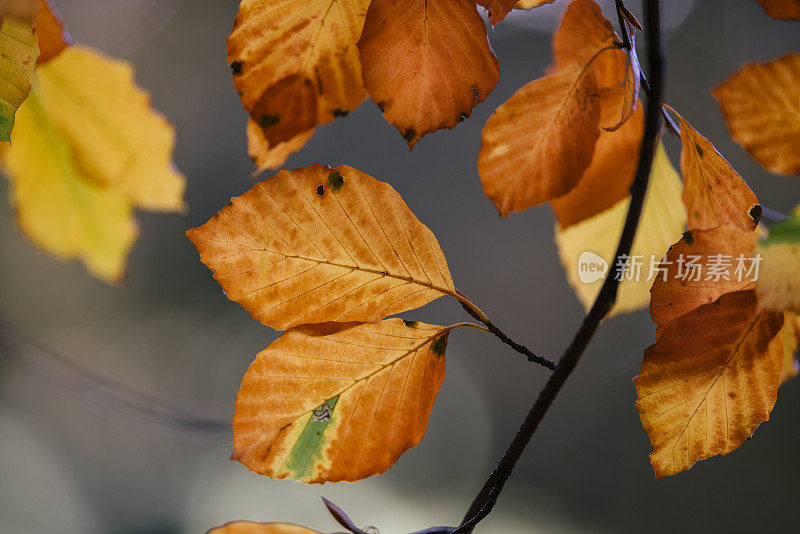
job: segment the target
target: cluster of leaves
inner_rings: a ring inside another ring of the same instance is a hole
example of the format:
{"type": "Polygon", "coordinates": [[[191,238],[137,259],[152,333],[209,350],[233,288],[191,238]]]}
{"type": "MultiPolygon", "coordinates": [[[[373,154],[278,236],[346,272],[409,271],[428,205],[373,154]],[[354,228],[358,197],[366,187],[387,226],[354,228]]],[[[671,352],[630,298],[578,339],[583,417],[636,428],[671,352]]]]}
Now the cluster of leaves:
{"type": "Polygon", "coordinates": [[[11,184],[11,195],[18,226],[35,244],[60,259],[80,258],[94,275],[108,282],[116,282],[124,275],[127,256],[139,233],[133,214],[135,208],[159,211],[180,211],[184,209],[183,196],[186,181],[171,163],[175,134],[171,125],[151,108],[148,95],[134,84],[132,67],[127,63],[106,57],[93,50],[73,44],[46,0],[16,0],[1,4],[14,14],[4,17],[0,31],[0,47],[4,60],[2,94],[0,98],[0,140],[14,142],[0,148],[0,162],[11,184]]]}

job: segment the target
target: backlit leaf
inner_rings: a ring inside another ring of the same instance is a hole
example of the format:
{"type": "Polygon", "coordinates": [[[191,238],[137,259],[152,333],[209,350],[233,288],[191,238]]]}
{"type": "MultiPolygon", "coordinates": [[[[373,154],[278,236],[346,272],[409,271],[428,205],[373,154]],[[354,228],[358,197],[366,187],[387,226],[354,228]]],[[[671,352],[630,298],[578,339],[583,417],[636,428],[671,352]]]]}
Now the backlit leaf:
{"type": "Polygon", "coordinates": [[[260,523],[245,521],[235,521],[211,530],[206,534],[322,534],[317,531],[296,525],[281,523],[260,523]]]}
{"type": "Polygon", "coordinates": [[[444,295],[455,295],[452,279],[443,254],[433,234],[414,215],[390,186],[346,165],[338,168],[317,165],[303,169],[279,173],[232,201],[202,227],[189,230],[186,234],[199,250],[202,261],[215,272],[215,277],[229,298],[240,304],[261,322],[279,330],[303,324],[333,321],[375,322],[386,316],[419,307],[444,295]]]}
{"type": "Polygon", "coordinates": [[[762,6],[767,14],[776,19],[795,20],[800,20],[800,1],[796,0],[757,0],[762,6]]]}
{"type": "MultiPolygon", "coordinates": [[[[772,172],[782,174],[800,174],[800,53],[792,52],[776,60],[764,63],[750,63],[742,67],[729,79],[712,92],[720,104],[733,138],[747,150],[759,163],[772,172]]],[[[800,13],[800,1],[792,0],[794,4],[800,13]]]]}
{"type": "Polygon", "coordinates": [[[800,315],[789,312],[786,312],[783,333],[784,361],[782,383],[790,380],[796,376],[800,370],[797,359],[798,346],[800,343],[800,315]]]}
{"type": "Polygon", "coordinates": [[[679,116],[682,143],[681,166],[684,182],[683,199],[688,212],[689,229],[710,229],[729,222],[750,230],[754,230],[760,220],[761,208],[755,195],[741,177],[717,151],[711,142],[697,132],[686,120],[679,116]]]}
{"type": "Polygon", "coordinates": [[[553,3],[556,0],[518,0],[514,7],[518,9],[530,9],[544,5],[553,3]]]}
{"type": "Polygon", "coordinates": [[[632,31],[630,37],[632,44],[628,57],[628,64],[626,72],[620,118],[613,126],[605,127],[605,129],[612,132],[618,130],[631,118],[638,106],[641,87],[641,74],[639,61],[635,46],[635,35],[632,31]]]}
{"type": "Polygon", "coordinates": [[[482,142],[478,160],[478,167],[485,194],[491,199],[502,216],[529,208],[566,194],[574,187],[590,164],[599,132],[600,100],[593,70],[587,65],[576,65],[530,82],[519,90],[506,102],[497,108],[487,122],[482,134],[482,142]]]}
{"type": "Polygon", "coordinates": [[[643,426],[654,448],[650,458],[657,478],[669,476],[690,468],[696,461],[733,451],[752,435],[761,422],[766,421],[774,405],[783,374],[784,357],[782,337],[777,335],[783,325],[783,314],[757,311],[755,293],[750,290],[726,294],[714,303],[704,305],[668,323],[658,342],[646,351],[640,375],[634,379],[638,394],[637,406],[643,426]]]}
{"type": "Polygon", "coordinates": [[[512,10],[513,8],[517,7],[517,0],[476,0],[476,3],[489,11],[491,24],[495,25],[502,21],[512,10]]]}
{"type": "Polygon", "coordinates": [[[254,121],[250,119],[247,126],[248,154],[256,165],[257,169],[255,176],[266,170],[280,168],[289,156],[303,147],[313,135],[314,129],[309,130],[298,135],[288,141],[280,143],[274,147],[270,145],[266,137],[262,128],[254,121]]]}
{"type": "Polygon", "coordinates": [[[38,11],[36,19],[36,30],[39,40],[39,44],[40,54],[37,61],[40,64],[49,61],[55,57],[68,46],[67,40],[64,28],[59,18],[52,9],[47,0],[36,0],[38,7],[38,11]]]}
{"type": "Polygon", "coordinates": [[[760,273],[756,287],[760,308],[773,311],[792,311],[800,314],[800,212],[789,219],[773,226],[767,239],[759,242],[757,249],[758,254],[763,258],[760,273]]]}
{"type": "Polygon", "coordinates": [[[233,72],[234,85],[240,95],[244,107],[253,119],[264,129],[267,142],[273,146],[286,142],[318,125],[325,124],[356,109],[365,97],[358,51],[356,45],[362,30],[369,0],[351,0],[347,2],[334,0],[241,0],[233,32],[228,39],[228,60],[233,72]]]}
{"type": "Polygon", "coordinates": [[[256,357],[245,376],[237,398],[233,424],[235,449],[232,457],[254,471],[275,478],[288,477],[308,483],[354,481],[388,470],[403,452],[419,443],[425,433],[432,405],[444,378],[447,337],[452,328],[391,319],[375,323],[332,323],[302,326],[289,330],[256,357]]]}
{"type": "Polygon", "coordinates": [[[370,5],[359,46],[364,72],[364,84],[372,99],[381,108],[387,121],[397,128],[411,148],[422,136],[442,128],[452,128],[471,115],[473,108],[487,97],[499,80],[499,63],[488,42],[485,25],[474,4],[466,0],[373,0],[370,5]]]}
{"type": "MultiPolygon", "coordinates": [[[[633,311],[646,306],[649,302],[652,282],[649,278],[650,258],[661,259],[671,244],[677,240],[684,230],[686,222],[686,213],[680,200],[681,188],[680,178],[670,162],[663,148],[660,144],[655,157],[648,190],[638,231],[630,255],[639,257],[640,271],[638,277],[634,265],[629,269],[630,279],[625,279],[620,283],[617,301],[611,315],[633,311]]],[[[566,272],[568,282],[586,309],[590,308],[601,288],[604,277],[597,277],[588,282],[581,281],[581,266],[586,261],[581,256],[586,253],[605,262],[610,273],[616,272],[612,263],[630,202],[629,196],[607,210],[565,229],[556,227],[555,238],[562,264],[566,272]]]]}
{"type": "Polygon", "coordinates": [[[4,19],[0,17],[0,56],[2,56],[2,69],[0,69],[0,142],[8,142],[15,122],[15,114],[30,92],[32,77],[39,51],[33,22],[8,17],[4,19]]]}
{"type": "Polygon", "coordinates": [[[670,321],[695,309],[704,304],[716,301],[723,294],[745,289],[752,284],[758,273],[753,269],[757,234],[732,224],[726,224],[716,228],[707,230],[691,230],[685,233],[681,240],[671,247],[660,265],[664,270],[655,278],[651,291],[650,315],[657,327],[656,338],[660,337],[662,331],[670,321]],[[737,259],[742,256],[743,271],[737,272],[737,259]]]}

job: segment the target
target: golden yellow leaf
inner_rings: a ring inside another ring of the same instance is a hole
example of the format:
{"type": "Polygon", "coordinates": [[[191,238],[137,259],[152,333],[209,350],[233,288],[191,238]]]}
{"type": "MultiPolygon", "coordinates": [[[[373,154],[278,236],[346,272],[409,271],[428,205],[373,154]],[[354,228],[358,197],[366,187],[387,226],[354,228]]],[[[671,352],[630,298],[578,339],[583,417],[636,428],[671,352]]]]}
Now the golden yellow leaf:
{"type": "Polygon", "coordinates": [[[783,368],[782,383],[794,378],[800,370],[798,366],[797,356],[798,346],[800,343],[800,315],[789,312],[785,312],[785,319],[783,331],[784,364],[783,368]]]}
{"type": "Polygon", "coordinates": [[[643,426],[654,448],[650,458],[657,478],[669,476],[690,468],[696,461],[733,451],[754,433],[760,423],[767,420],[775,402],[783,371],[783,349],[781,336],[777,335],[783,325],[783,314],[757,312],[755,293],[750,290],[725,294],[713,303],[704,305],[670,322],[658,342],[646,350],[640,375],[634,379],[638,394],[637,406],[643,426]]]}
{"type": "Polygon", "coordinates": [[[172,156],[175,139],[174,130],[166,119],[151,108],[149,95],[135,84],[133,69],[129,63],[105,57],[91,50],[73,45],[64,50],[54,59],[37,68],[37,93],[48,118],[68,140],[77,165],[87,179],[103,184],[121,193],[135,205],[144,209],[166,211],[181,211],[184,207],[183,196],[186,179],[173,167],[172,156]]]}
{"type": "Polygon", "coordinates": [[[351,0],[347,2],[336,0],[241,0],[232,34],[228,39],[228,60],[233,72],[234,84],[248,113],[264,130],[267,141],[273,146],[292,140],[296,136],[354,110],[365,98],[361,65],[356,44],[362,31],[369,0],[351,0]]]}
{"type": "Polygon", "coordinates": [[[245,521],[235,521],[211,530],[206,534],[322,534],[317,531],[296,525],[281,523],[260,523],[245,521]]]}
{"type": "Polygon", "coordinates": [[[256,176],[264,171],[281,167],[291,154],[301,149],[313,135],[314,129],[309,130],[298,135],[288,141],[280,143],[274,147],[270,145],[266,137],[262,128],[254,121],[250,119],[247,126],[248,153],[257,167],[257,171],[253,174],[256,176]]]}
{"type": "Polygon", "coordinates": [[[0,75],[0,142],[8,142],[15,122],[15,114],[30,92],[31,82],[39,51],[33,22],[8,17],[4,18],[0,17],[0,55],[4,61],[0,75]]]}
{"type": "MultiPolygon", "coordinates": [[[[610,315],[629,312],[645,307],[649,303],[652,281],[649,277],[651,257],[657,263],[685,230],[686,214],[680,199],[681,191],[680,178],[671,164],[663,146],[659,145],[655,157],[648,190],[638,231],[630,255],[637,258],[639,272],[637,277],[635,262],[631,263],[620,285],[617,301],[610,315]]],[[[568,281],[586,310],[590,308],[602,285],[604,277],[597,274],[598,270],[588,271],[590,264],[605,264],[611,274],[616,272],[613,260],[630,201],[628,197],[607,210],[565,229],[556,226],[555,238],[561,262],[565,269],[568,281]]]]}
{"type": "Polygon", "coordinates": [[[290,329],[257,356],[245,375],[236,403],[233,424],[235,450],[232,457],[254,471],[275,478],[291,478],[309,483],[355,481],[387,470],[405,451],[419,443],[425,433],[431,409],[444,377],[447,338],[452,328],[392,319],[370,324],[356,323],[332,323],[302,326],[290,329]]]}
{"type": "Polygon", "coordinates": [[[796,214],[789,219],[773,226],[767,239],[759,241],[757,252],[762,258],[761,268],[756,286],[760,309],[775,311],[791,311],[800,314],[800,214],[796,214]]]}
{"type": "Polygon", "coordinates": [[[519,90],[506,102],[497,108],[487,122],[482,134],[482,142],[478,160],[478,167],[485,194],[491,199],[502,216],[529,208],[566,194],[574,187],[590,164],[599,132],[600,100],[593,70],[586,64],[569,67],[530,82],[519,90]]]}
{"type": "Polygon", "coordinates": [[[40,54],[36,63],[40,64],[49,61],[55,57],[68,46],[64,28],[59,18],[52,9],[47,0],[36,0],[38,5],[38,10],[36,18],[36,33],[38,34],[40,54]]]}
{"type": "Polygon", "coordinates": [[[683,199],[687,209],[689,228],[696,229],[711,229],[726,223],[732,223],[753,231],[759,222],[761,215],[761,208],[755,195],[741,177],[717,151],[711,142],[697,132],[683,117],[678,115],[680,122],[682,150],[681,157],[681,166],[684,182],[683,199]]]}
{"type": "Polygon", "coordinates": [[[530,9],[544,5],[553,3],[556,0],[518,0],[514,7],[518,9],[530,9]]]}
{"type": "Polygon", "coordinates": [[[187,236],[197,247],[203,262],[210,267],[228,297],[241,305],[258,320],[277,329],[285,329],[296,325],[334,321],[374,322],[386,316],[419,307],[444,295],[456,295],[451,276],[441,249],[431,231],[417,219],[395,191],[388,185],[347,166],[336,168],[316,165],[305,169],[281,172],[236,198],[203,226],[188,231],[187,236]]]}
{"type": "MultiPolygon", "coordinates": [[[[551,204],[561,227],[565,228],[606,210],[629,195],[638,162],[638,157],[644,129],[644,115],[640,105],[632,116],[619,130],[612,132],[601,130],[597,140],[591,162],[575,187],[564,196],[551,200],[551,204]]],[[[600,90],[601,114],[600,124],[612,124],[617,120],[622,104],[624,88],[619,87],[600,90]]]]}
{"type": "Polygon", "coordinates": [[[74,158],[72,140],[52,121],[43,108],[38,90],[34,89],[30,97],[19,110],[12,146],[6,149],[3,155],[3,166],[11,182],[11,197],[18,226],[34,242],[46,251],[63,260],[80,258],[94,275],[109,282],[116,282],[123,276],[127,255],[138,235],[130,203],[122,193],[87,179],[74,158]]]}
{"type": "MultiPolygon", "coordinates": [[[[776,60],[763,63],[750,63],[742,67],[729,79],[712,92],[720,104],[733,138],[749,152],[759,163],[772,172],[782,174],[800,174],[800,53],[792,52],[776,60]]],[[[800,13],[800,2],[793,0],[794,4],[800,13]]]]}
{"type": "Polygon", "coordinates": [[[766,13],[772,17],[777,19],[794,20],[800,20],[800,2],[797,0],[757,0],[762,6],[766,13]]]}
{"type": "Polygon", "coordinates": [[[470,115],[474,107],[485,99],[499,80],[499,63],[488,42],[485,25],[474,4],[463,0],[372,0],[358,46],[364,70],[364,84],[372,99],[381,108],[387,121],[397,128],[411,148],[424,135],[442,128],[452,128],[470,115]]]}
{"type": "Polygon", "coordinates": [[[650,316],[657,327],[656,340],[670,321],[695,309],[704,304],[716,301],[723,294],[745,289],[752,284],[758,275],[758,268],[754,259],[757,234],[732,224],[726,224],[710,230],[691,230],[685,233],[679,242],[671,246],[660,266],[663,270],[654,280],[651,292],[650,316]]]}

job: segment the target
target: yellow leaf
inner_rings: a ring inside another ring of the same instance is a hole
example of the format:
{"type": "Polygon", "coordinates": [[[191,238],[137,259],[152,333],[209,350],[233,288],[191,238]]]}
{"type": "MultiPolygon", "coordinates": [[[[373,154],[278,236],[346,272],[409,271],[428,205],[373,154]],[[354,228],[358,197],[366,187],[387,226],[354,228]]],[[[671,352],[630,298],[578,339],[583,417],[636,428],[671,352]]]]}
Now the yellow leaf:
{"type": "MultiPolygon", "coordinates": [[[[659,145],[655,157],[648,190],[638,231],[630,254],[641,264],[638,276],[634,264],[630,264],[627,273],[632,279],[622,279],[616,304],[610,315],[629,312],[644,307],[649,303],[652,281],[649,277],[651,257],[657,263],[667,251],[670,245],[678,240],[685,228],[686,214],[680,200],[681,188],[680,178],[670,162],[663,146],[659,145]]],[[[604,277],[593,277],[592,281],[585,282],[580,279],[589,280],[587,256],[597,264],[605,263],[612,276],[616,269],[612,263],[631,199],[627,197],[609,209],[565,229],[556,226],[555,238],[562,264],[566,270],[567,280],[586,309],[590,308],[602,285],[604,277]]]]}
{"type": "Polygon", "coordinates": [[[138,234],[130,203],[121,193],[86,179],[74,158],[71,141],[49,118],[42,107],[39,94],[36,88],[19,111],[13,146],[5,150],[3,164],[11,183],[11,198],[19,227],[29,238],[46,251],[63,260],[80,258],[94,275],[109,282],[118,281],[124,274],[127,255],[138,234]]]}
{"type": "Polygon", "coordinates": [[[314,129],[299,134],[288,141],[280,143],[274,147],[270,145],[266,137],[262,128],[254,121],[250,119],[247,126],[248,154],[257,166],[257,171],[253,174],[256,176],[264,171],[281,167],[291,154],[301,149],[313,135],[314,129]]]}
{"type": "Polygon", "coordinates": [[[782,384],[793,378],[799,373],[797,357],[798,346],[800,343],[800,315],[789,312],[786,312],[783,333],[784,363],[783,369],[782,384]]]}
{"type": "Polygon", "coordinates": [[[47,0],[36,0],[38,6],[38,10],[36,18],[36,31],[39,41],[40,54],[37,61],[38,65],[44,63],[52,59],[62,52],[68,46],[66,33],[60,20],[49,4],[47,0]]]}
{"type": "Polygon", "coordinates": [[[228,60],[233,72],[234,85],[252,119],[264,129],[267,142],[273,146],[292,140],[296,136],[354,110],[365,98],[359,54],[356,44],[362,31],[369,0],[353,0],[347,3],[334,0],[290,0],[277,3],[272,0],[241,0],[233,32],[228,39],[228,60]]]}
{"type": "Polygon", "coordinates": [[[211,530],[206,534],[322,534],[317,531],[300,526],[282,523],[260,523],[245,521],[235,521],[211,530]]]}
{"type": "Polygon", "coordinates": [[[552,3],[556,0],[518,0],[514,7],[518,9],[531,9],[543,5],[552,3]]]}
{"type": "MultiPolygon", "coordinates": [[[[720,104],[733,138],[749,152],[759,163],[772,172],[782,174],[800,174],[800,53],[792,52],[776,60],[763,63],[750,63],[742,67],[729,79],[712,92],[720,104]]],[[[793,4],[800,14],[800,2],[793,0],[793,4]]]]}
{"type": "Polygon", "coordinates": [[[762,6],[766,13],[775,19],[794,20],[800,20],[800,3],[796,0],[757,0],[762,6]]]}
{"type": "Polygon", "coordinates": [[[103,184],[122,194],[137,206],[148,210],[179,211],[184,208],[183,197],[186,181],[171,162],[175,138],[174,130],[167,120],[151,108],[149,95],[135,85],[132,66],[125,62],[104,57],[88,49],[74,46],[66,49],[54,59],[37,68],[37,93],[48,118],[69,142],[77,165],[87,179],[103,184]]]}
{"type": "Polygon", "coordinates": [[[588,64],[570,67],[530,82],[515,93],[510,99],[495,110],[483,130],[481,148],[478,159],[478,167],[485,194],[491,199],[502,216],[535,206],[566,194],[574,187],[590,164],[599,133],[600,101],[594,73],[588,64]]]}
{"type": "Polygon", "coordinates": [[[776,400],[777,390],[782,380],[784,355],[781,336],[777,335],[783,325],[783,314],[757,311],[754,291],[750,290],[725,294],[713,303],[704,305],[668,323],[658,342],[646,351],[640,375],[634,379],[638,394],[637,406],[643,426],[654,448],[650,458],[657,478],[669,476],[690,468],[696,461],[733,451],[752,435],[760,423],[767,420],[776,400]]]}
{"type": "Polygon", "coordinates": [[[316,165],[305,169],[281,172],[236,198],[203,226],[188,231],[187,236],[196,246],[204,263],[211,268],[227,296],[244,307],[258,320],[276,329],[285,329],[296,325],[334,321],[374,322],[386,316],[419,307],[444,295],[456,295],[447,263],[434,235],[414,215],[390,186],[346,165],[338,168],[316,165]]]}
{"type": "Polygon", "coordinates": [[[30,92],[31,82],[39,51],[33,22],[9,18],[0,18],[0,53],[3,63],[0,73],[0,142],[8,142],[15,122],[15,114],[30,92]]]}
{"type": "Polygon", "coordinates": [[[767,239],[758,242],[757,252],[762,258],[761,268],[756,287],[760,308],[772,311],[791,311],[800,314],[800,214],[796,214],[787,220],[773,226],[767,239]]]}
{"type": "Polygon", "coordinates": [[[393,465],[402,453],[419,443],[425,433],[432,405],[444,378],[447,337],[452,328],[392,319],[374,323],[332,323],[302,326],[289,330],[257,356],[245,375],[236,403],[233,425],[235,450],[232,457],[254,471],[275,478],[291,478],[309,483],[353,481],[383,472],[393,465]]]}
{"type": "Polygon", "coordinates": [[[381,108],[387,121],[397,128],[411,148],[424,135],[442,128],[452,128],[470,115],[474,106],[485,100],[499,79],[499,63],[488,42],[485,25],[474,4],[463,0],[373,0],[369,7],[363,33],[358,45],[364,70],[364,84],[372,99],[381,108]]]}

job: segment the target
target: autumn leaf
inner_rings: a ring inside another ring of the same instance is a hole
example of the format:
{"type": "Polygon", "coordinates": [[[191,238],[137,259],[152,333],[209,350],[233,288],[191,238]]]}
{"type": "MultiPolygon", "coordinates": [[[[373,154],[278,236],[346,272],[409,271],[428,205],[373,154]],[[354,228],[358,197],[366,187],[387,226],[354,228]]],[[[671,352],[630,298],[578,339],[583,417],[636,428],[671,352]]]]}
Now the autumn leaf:
{"type": "Polygon", "coordinates": [[[489,11],[491,25],[496,25],[500,22],[514,9],[529,9],[554,2],[556,0],[476,0],[476,3],[489,11]]]}
{"type": "Polygon", "coordinates": [[[33,22],[8,17],[4,18],[0,17],[0,55],[3,59],[3,67],[0,73],[0,142],[8,142],[15,123],[15,114],[30,92],[31,82],[39,51],[33,22]]]}
{"type": "MultiPolygon", "coordinates": [[[[683,199],[687,209],[689,228],[696,229],[710,229],[726,223],[732,223],[753,231],[761,219],[761,208],[755,195],[741,177],[717,151],[711,142],[701,135],[682,117],[678,115],[680,122],[680,134],[682,146],[681,166],[684,182],[683,199]]],[[[673,113],[678,114],[669,108],[673,113]]]]}
{"type": "Polygon", "coordinates": [[[211,530],[206,534],[322,534],[317,531],[296,525],[281,523],[260,523],[245,521],[235,521],[211,530]]]}
{"type": "Polygon", "coordinates": [[[763,258],[759,276],[756,286],[760,309],[775,311],[792,311],[800,314],[800,210],[794,216],[772,227],[768,238],[759,242],[756,252],[763,258]]]}
{"type": "Polygon", "coordinates": [[[7,17],[9,18],[31,22],[35,16],[37,8],[36,3],[39,0],[0,0],[0,20],[7,17]]]}
{"type": "Polygon", "coordinates": [[[758,276],[758,266],[754,259],[757,234],[732,224],[725,224],[713,229],[687,231],[678,243],[672,246],[659,266],[658,276],[654,279],[651,294],[650,316],[657,327],[656,336],[658,340],[665,326],[673,320],[705,304],[716,301],[723,294],[746,289],[758,276]]]}
{"type": "Polygon", "coordinates": [[[783,384],[796,376],[800,370],[797,359],[798,346],[800,343],[800,315],[789,312],[786,312],[783,333],[784,362],[782,380],[783,384]]]}
{"type": "MultiPolygon", "coordinates": [[[[742,67],[729,79],[712,92],[720,104],[733,138],[769,171],[781,174],[800,174],[800,53],[792,52],[776,60],[764,63],[750,63],[742,67]]],[[[793,0],[792,4],[796,6],[800,15],[800,2],[793,0]]]]}
{"type": "Polygon", "coordinates": [[[60,20],[49,4],[47,0],[35,0],[38,6],[38,10],[36,18],[36,33],[38,34],[40,54],[36,63],[44,63],[54,58],[66,48],[70,44],[64,28],[60,20]]]}
{"type": "MultiPolygon", "coordinates": [[[[630,264],[628,274],[630,279],[623,279],[620,284],[617,301],[610,315],[630,312],[646,306],[650,300],[650,287],[653,281],[649,279],[650,258],[661,259],[671,244],[675,242],[685,229],[686,213],[680,201],[681,189],[680,178],[671,164],[663,146],[659,145],[655,157],[648,190],[637,234],[630,255],[638,258],[640,273],[636,276],[636,267],[630,264]]],[[[587,265],[587,256],[597,263],[604,262],[612,276],[616,269],[612,263],[631,199],[626,198],[607,210],[565,229],[556,226],[555,238],[562,264],[566,272],[568,282],[585,308],[590,308],[601,288],[604,276],[595,276],[592,280],[581,274],[582,265],[587,265]]]]}
{"type": "Polygon", "coordinates": [[[800,2],[797,0],[757,0],[767,14],[772,17],[777,19],[794,20],[800,20],[800,2]]]}
{"type": "Polygon", "coordinates": [[[279,330],[302,324],[336,321],[373,322],[389,315],[416,308],[445,295],[456,295],[445,258],[433,234],[414,215],[390,186],[348,166],[333,168],[316,165],[304,169],[283,172],[259,184],[243,195],[234,199],[202,227],[189,230],[186,235],[196,246],[204,263],[209,266],[228,297],[241,305],[259,321],[279,330]]]}
{"type": "MultiPolygon", "coordinates": [[[[565,228],[595,215],[611,207],[621,200],[629,196],[638,163],[638,156],[644,130],[644,114],[641,105],[619,130],[612,132],[601,130],[595,146],[590,165],[582,175],[577,185],[565,195],[550,201],[561,228],[565,228]]],[[[623,103],[624,88],[616,87],[600,90],[601,119],[600,124],[612,124],[619,116],[623,103]]]]}
{"type": "Polygon", "coordinates": [[[471,115],[473,108],[487,97],[499,80],[499,63],[488,42],[485,25],[474,4],[465,0],[373,0],[370,4],[361,38],[358,44],[364,71],[364,84],[371,98],[381,109],[387,121],[396,127],[412,149],[422,136],[442,128],[452,128],[471,115]]]}
{"type": "Polygon", "coordinates": [[[518,0],[514,7],[518,9],[530,9],[544,5],[553,3],[556,0],[518,0]]]}
{"type": "Polygon", "coordinates": [[[704,305],[668,323],[658,342],[646,351],[640,375],[634,379],[638,394],[637,406],[643,426],[654,449],[650,457],[657,478],[669,476],[690,468],[696,461],[733,451],[752,435],[760,423],[767,420],[776,400],[777,390],[782,380],[784,360],[782,338],[778,334],[783,325],[783,314],[757,311],[755,293],[749,290],[725,294],[713,303],[704,305]]]}
{"type": "Polygon", "coordinates": [[[329,122],[356,109],[365,98],[360,62],[356,44],[361,33],[369,0],[355,0],[346,3],[335,0],[290,0],[277,4],[271,0],[241,0],[232,34],[228,37],[228,60],[233,72],[234,85],[252,119],[263,128],[266,140],[272,147],[289,141],[315,127],[329,122]]]}
{"type": "Polygon", "coordinates": [[[265,135],[263,130],[254,120],[250,119],[247,126],[248,154],[256,165],[258,170],[253,174],[256,176],[267,170],[281,167],[291,154],[301,149],[313,135],[314,129],[299,134],[288,141],[280,143],[275,146],[271,146],[265,135]]]}
{"type": "Polygon", "coordinates": [[[245,375],[237,398],[233,424],[235,449],[232,457],[254,471],[275,478],[291,478],[309,483],[354,481],[388,470],[403,452],[419,443],[425,433],[432,405],[444,378],[447,337],[452,328],[394,319],[373,323],[333,323],[301,326],[289,330],[257,356],[245,375]]]}
{"type": "Polygon", "coordinates": [[[600,101],[594,73],[587,63],[568,68],[530,82],[515,93],[510,99],[495,110],[483,130],[481,148],[478,159],[478,168],[485,194],[491,199],[502,216],[529,208],[566,194],[574,187],[590,164],[599,133],[600,101]]]}
{"type": "Polygon", "coordinates": [[[628,64],[626,72],[620,118],[613,126],[603,128],[610,132],[618,131],[634,114],[639,104],[639,96],[641,89],[641,74],[639,61],[635,46],[635,33],[631,32],[630,37],[632,44],[628,56],[628,64]]]}

